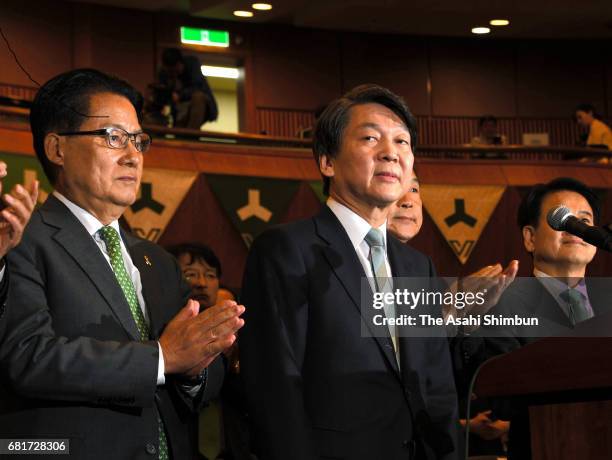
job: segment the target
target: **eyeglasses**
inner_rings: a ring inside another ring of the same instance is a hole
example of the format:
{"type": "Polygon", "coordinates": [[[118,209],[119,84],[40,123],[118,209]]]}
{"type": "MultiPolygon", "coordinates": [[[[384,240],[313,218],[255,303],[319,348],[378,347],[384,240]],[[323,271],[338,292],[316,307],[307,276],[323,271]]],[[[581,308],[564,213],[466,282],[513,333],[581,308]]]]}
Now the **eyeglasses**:
{"type": "Polygon", "coordinates": [[[144,153],[147,152],[152,142],[152,137],[148,134],[143,132],[139,133],[128,133],[125,129],[114,127],[101,128],[103,129],[87,131],[83,131],[61,132],[56,134],[63,136],[81,136],[85,135],[98,136],[105,136],[108,147],[115,149],[122,149],[126,147],[130,139],[138,152],[144,153]]]}

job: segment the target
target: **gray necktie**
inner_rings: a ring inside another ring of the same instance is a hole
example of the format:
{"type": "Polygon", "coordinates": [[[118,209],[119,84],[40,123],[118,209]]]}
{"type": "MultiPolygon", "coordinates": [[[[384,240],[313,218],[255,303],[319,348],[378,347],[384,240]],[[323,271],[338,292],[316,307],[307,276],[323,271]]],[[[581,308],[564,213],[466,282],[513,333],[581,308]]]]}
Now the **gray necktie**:
{"type": "MultiPolygon", "coordinates": [[[[386,264],[386,253],[384,245],[384,241],[382,232],[376,228],[371,228],[365,238],[366,243],[370,246],[370,261],[377,292],[392,292],[392,284],[389,279],[390,275],[388,272],[386,264]]],[[[395,318],[395,304],[388,305],[386,302],[384,305],[384,311],[387,318],[395,318]]],[[[398,352],[396,332],[396,325],[389,325],[389,330],[396,353],[398,352]]]]}
{"type": "Polygon", "coordinates": [[[578,290],[571,288],[561,294],[562,298],[568,303],[569,309],[569,317],[570,323],[573,327],[578,323],[587,319],[590,317],[589,313],[586,307],[586,303],[584,297],[578,290]]]}

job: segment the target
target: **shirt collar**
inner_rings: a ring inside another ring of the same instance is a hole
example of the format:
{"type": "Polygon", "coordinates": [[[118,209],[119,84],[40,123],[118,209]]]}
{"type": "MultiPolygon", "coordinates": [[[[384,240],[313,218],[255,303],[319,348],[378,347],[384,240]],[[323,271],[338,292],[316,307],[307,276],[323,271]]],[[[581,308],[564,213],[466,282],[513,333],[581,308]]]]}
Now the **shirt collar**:
{"type": "MultiPolygon", "coordinates": [[[[556,278],[549,275],[541,271],[534,267],[533,273],[552,295],[557,298],[562,298],[561,294],[571,288],[565,283],[556,278]]],[[[574,288],[575,289],[582,294],[585,299],[588,299],[586,283],[583,277],[579,282],[574,288]]]]}
{"type": "MultiPolygon", "coordinates": [[[[338,219],[347,233],[354,247],[358,247],[364,240],[366,236],[372,227],[366,220],[344,205],[329,197],[326,204],[338,219]]],[[[386,239],[387,235],[386,230],[386,220],[381,226],[377,227],[381,232],[383,236],[383,243],[386,249],[386,239]]]]}
{"type": "MultiPolygon", "coordinates": [[[[71,201],[55,189],[52,194],[66,206],[85,228],[93,238],[100,228],[104,226],[98,219],[89,212],[71,201]]],[[[108,224],[111,226],[121,235],[118,219],[108,224]]]]}

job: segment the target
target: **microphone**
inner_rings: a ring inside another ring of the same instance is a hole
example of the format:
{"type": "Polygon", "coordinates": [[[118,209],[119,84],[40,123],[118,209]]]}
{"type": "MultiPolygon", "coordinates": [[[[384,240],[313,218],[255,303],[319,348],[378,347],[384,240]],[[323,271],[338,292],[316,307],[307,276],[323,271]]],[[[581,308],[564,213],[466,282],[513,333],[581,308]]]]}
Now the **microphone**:
{"type": "Polygon", "coordinates": [[[560,205],[550,210],[547,215],[547,221],[551,228],[558,231],[563,231],[579,237],[588,243],[605,250],[612,252],[612,232],[600,227],[587,225],[571,213],[570,209],[565,206],[560,205]]]}

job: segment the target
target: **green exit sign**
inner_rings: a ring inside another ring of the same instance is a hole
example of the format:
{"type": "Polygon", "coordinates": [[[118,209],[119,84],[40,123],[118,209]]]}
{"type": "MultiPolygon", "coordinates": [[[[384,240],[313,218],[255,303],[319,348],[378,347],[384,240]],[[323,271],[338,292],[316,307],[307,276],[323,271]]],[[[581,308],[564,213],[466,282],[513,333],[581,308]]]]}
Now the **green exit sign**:
{"type": "Polygon", "coordinates": [[[208,46],[229,47],[230,42],[229,37],[229,32],[225,31],[203,29],[187,27],[181,27],[181,42],[187,44],[192,44],[208,46]]]}

